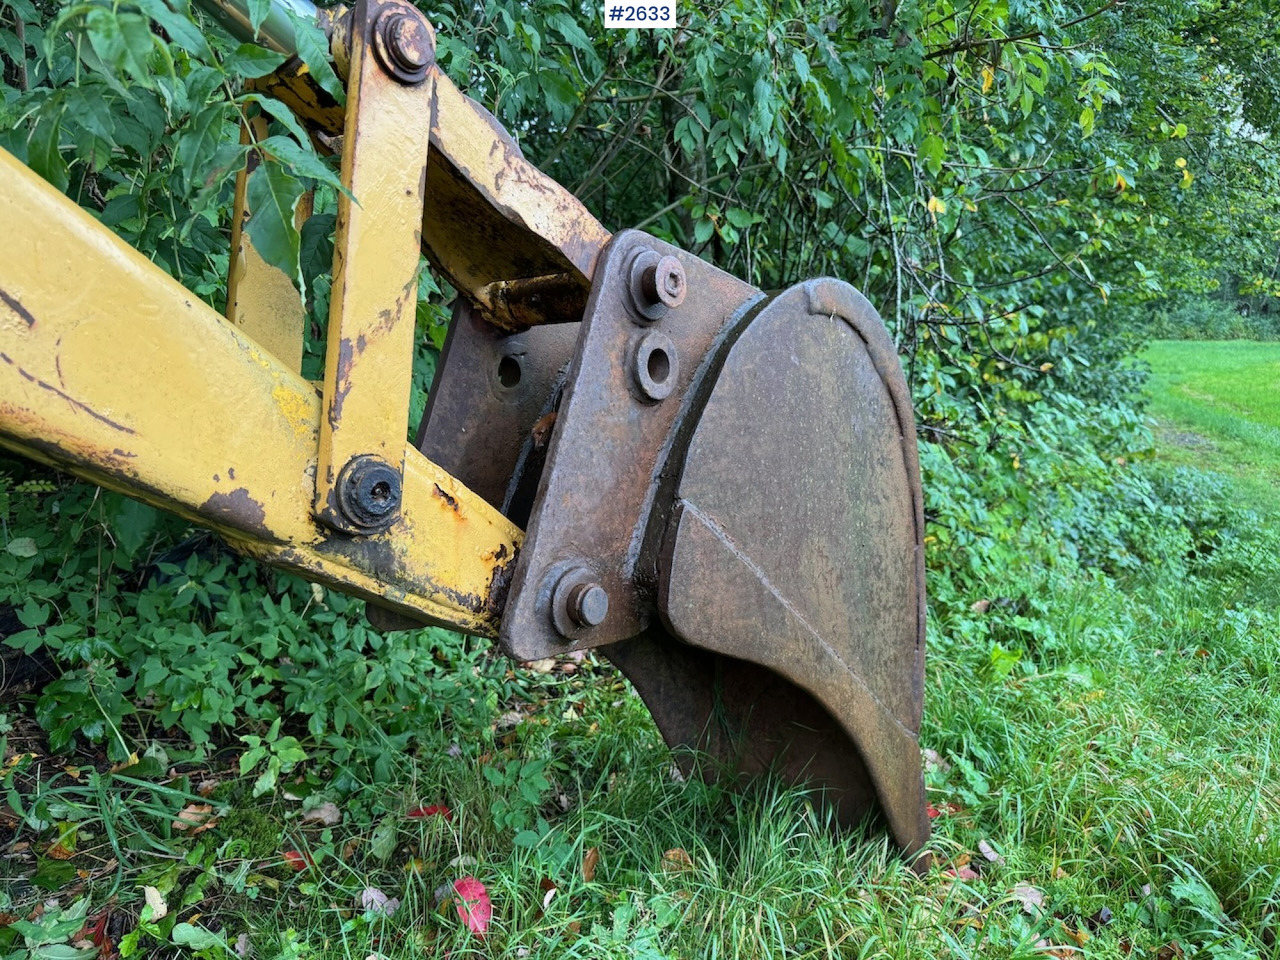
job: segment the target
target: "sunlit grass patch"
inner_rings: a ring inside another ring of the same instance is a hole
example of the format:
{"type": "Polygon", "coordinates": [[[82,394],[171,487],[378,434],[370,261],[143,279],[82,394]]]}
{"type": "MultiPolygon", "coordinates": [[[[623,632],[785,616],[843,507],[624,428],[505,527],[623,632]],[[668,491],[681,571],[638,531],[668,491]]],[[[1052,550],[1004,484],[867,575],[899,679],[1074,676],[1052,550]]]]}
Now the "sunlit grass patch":
{"type": "Polygon", "coordinates": [[[1156,341],[1142,355],[1153,370],[1148,392],[1151,399],[1150,411],[1161,425],[1160,457],[1174,463],[1233,473],[1251,501],[1270,510],[1280,509],[1280,344],[1249,341],[1200,342],[1184,341],[1156,341]]]}

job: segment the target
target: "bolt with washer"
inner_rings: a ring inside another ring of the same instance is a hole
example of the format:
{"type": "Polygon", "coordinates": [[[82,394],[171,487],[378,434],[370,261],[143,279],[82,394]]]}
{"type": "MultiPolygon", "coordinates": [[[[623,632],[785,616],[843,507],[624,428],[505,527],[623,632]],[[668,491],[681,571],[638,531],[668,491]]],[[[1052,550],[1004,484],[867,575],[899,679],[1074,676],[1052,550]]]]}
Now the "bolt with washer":
{"type": "Polygon", "coordinates": [[[424,80],[434,59],[434,38],[428,24],[416,12],[388,7],[378,15],[374,28],[374,50],[377,60],[390,75],[399,82],[410,86],[424,80]]]}
{"type": "Polygon", "coordinates": [[[682,263],[672,255],[661,256],[652,249],[642,249],[635,257],[631,264],[629,284],[632,305],[643,322],[660,320],[671,310],[680,306],[684,301],[687,290],[686,276],[682,263]]]}
{"type": "Polygon", "coordinates": [[[574,638],[580,630],[600,626],[607,617],[609,605],[608,593],[591,572],[581,567],[576,567],[563,574],[556,583],[551,596],[551,612],[553,623],[559,633],[568,640],[574,638]]]}

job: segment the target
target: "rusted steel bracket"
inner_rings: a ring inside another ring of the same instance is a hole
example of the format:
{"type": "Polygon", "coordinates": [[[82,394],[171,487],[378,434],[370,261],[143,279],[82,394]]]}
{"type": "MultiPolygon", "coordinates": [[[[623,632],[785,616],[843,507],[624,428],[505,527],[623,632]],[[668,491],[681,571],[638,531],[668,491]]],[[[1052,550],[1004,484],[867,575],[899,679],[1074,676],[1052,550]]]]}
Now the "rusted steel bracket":
{"type": "Polygon", "coordinates": [[[501,642],[510,656],[527,660],[615,642],[637,635],[655,614],[656,560],[642,551],[665,452],[683,398],[728,316],[761,294],[751,286],[670,245],[632,230],[615,235],[599,266],[546,454],[546,462],[505,614],[501,642]],[[657,288],[644,280],[660,266],[683,293],[681,305],[671,309],[658,298],[657,288]],[[595,609],[579,610],[580,599],[595,598],[595,609]]]}

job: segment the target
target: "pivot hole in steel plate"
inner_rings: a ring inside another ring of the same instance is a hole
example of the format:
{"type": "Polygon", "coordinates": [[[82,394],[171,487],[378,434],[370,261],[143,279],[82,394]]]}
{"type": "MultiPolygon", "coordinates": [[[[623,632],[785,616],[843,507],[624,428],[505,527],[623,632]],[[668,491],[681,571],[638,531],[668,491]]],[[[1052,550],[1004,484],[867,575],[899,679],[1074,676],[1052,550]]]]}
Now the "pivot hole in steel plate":
{"type": "Polygon", "coordinates": [[[513,355],[508,354],[501,357],[498,364],[496,374],[498,382],[503,388],[512,389],[519,385],[522,377],[522,370],[519,360],[513,355]]]}
{"type": "Polygon", "coordinates": [[[670,338],[661,333],[655,331],[646,334],[638,340],[632,354],[632,378],[641,395],[641,399],[651,402],[658,402],[668,397],[673,391],[678,379],[678,358],[675,345],[670,338]]]}

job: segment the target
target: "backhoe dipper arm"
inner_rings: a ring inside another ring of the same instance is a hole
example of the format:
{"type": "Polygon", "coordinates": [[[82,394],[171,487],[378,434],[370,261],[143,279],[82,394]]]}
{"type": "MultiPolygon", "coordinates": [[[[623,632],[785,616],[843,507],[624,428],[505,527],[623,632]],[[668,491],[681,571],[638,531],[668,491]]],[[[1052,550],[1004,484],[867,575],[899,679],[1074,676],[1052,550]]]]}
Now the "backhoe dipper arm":
{"type": "MultiPolygon", "coordinates": [[[[405,0],[359,0],[349,9],[319,12],[304,0],[276,0],[259,41],[292,55],[299,15],[322,24],[347,95],[345,107],[333,101],[296,57],[255,85],[290,106],[324,148],[342,152],[341,176],[324,383],[299,376],[303,317],[290,281],[253,252],[244,171],[237,188],[227,315],[224,319],[11,156],[0,150],[0,220],[18,235],[0,266],[0,443],[212,527],[244,552],[371,601],[370,617],[385,628],[431,622],[498,639],[505,652],[524,661],[597,646],[630,677],[668,742],[711,757],[702,774],[771,772],[820,786],[845,823],[880,814],[904,849],[916,852],[928,837],[917,739],[922,709],[924,620],[923,517],[912,410],[895,348],[871,305],[846,283],[818,279],[770,296],[677,248],[635,230],[610,235],[569,192],[532,166],[493,117],[458,91],[435,64],[433,27],[405,0]],[[461,292],[415,444],[406,443],[420,252],[461,292]]],[[[204,0],[242,37],[250,37],[244,0],[204,0]]],[[[246,117],[246,143],[260,139],[269,117],[246,117]]]]}

